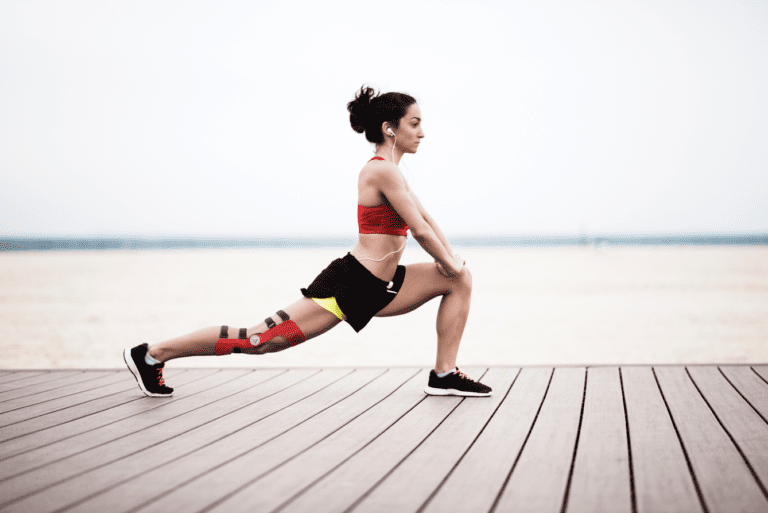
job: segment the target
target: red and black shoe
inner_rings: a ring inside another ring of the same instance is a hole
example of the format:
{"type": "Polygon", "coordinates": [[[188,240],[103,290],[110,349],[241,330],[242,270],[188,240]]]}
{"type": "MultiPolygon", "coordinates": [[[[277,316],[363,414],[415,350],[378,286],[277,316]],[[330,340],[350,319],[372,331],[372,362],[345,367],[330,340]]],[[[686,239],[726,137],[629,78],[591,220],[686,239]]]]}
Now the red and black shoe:
{"type": "Polygon", "coordinates": [[[492,395],[492,388],[470,378],[456,368],[456,371],[441,378],[437,376],[435,369],[430,372],[428,384],[424,392],[429,395],[439,395],[444,396],[448,395],[472,397],[487,397],[492,395]]]}
{"type": "Polygon", "coordinates": [[[127,366],[134,376],[140,388],[144,394],[150,397],[171,397],[174,388],[166,387],[162,374],[164,363],[153,365],[146,364],[145,357],[148,350],[148,344],[145,343],[130,349],[125,349],[123,355],[127,366]]]}

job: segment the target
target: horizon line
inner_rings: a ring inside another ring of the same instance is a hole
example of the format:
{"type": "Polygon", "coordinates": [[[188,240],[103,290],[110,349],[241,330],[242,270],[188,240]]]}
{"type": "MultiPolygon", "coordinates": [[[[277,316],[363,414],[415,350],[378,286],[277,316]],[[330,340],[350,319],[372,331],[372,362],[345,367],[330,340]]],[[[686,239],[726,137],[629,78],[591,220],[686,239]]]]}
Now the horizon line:
{"type": "MultiPolygon", "coordinates": [[[[278,237],[238,236],[146,236],[64,236],[0,237],[0,251],[95,250],[205,249],[246,248],[312,248],[353,246],[358,239],[350,236],[282,236],[278,237]]],[[[597,247],[645,245],[682,245],[686,246],[717,245],[768,245],[768,233],[712,232],[688,232],[688,233],[561,235],[488,235],[448,237],[451,244],[460,247],[506,247],[593,246],[597,247]]],[[[417,242],[413,238],[407,240],[408,246],[417,246],[417,242]]]]}

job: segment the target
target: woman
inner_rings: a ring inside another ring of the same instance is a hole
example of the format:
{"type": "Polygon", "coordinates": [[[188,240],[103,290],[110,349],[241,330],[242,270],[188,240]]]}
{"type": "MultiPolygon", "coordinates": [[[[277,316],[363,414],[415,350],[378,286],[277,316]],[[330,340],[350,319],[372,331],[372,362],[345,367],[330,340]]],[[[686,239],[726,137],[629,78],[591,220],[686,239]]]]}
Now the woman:
{"type": "Polygon", "coordinates": [[[431,371],[425,393],[434,395],[491,396],[491,388],[471,379],[459,371],[455,363],[470,304],[472,282],[470,273],[460,256],[452,251],[448,240],[411,190],[397,165],[405,153],[415,153],[424,135],[420,109],[414,98],[402,93],[377,94],[370,88],[363,87],[348,106],[352,128],[376,145],[376,154],[361,170],[358,183],[358,205],[359,241],[345,257],[335,260],[306,288],[301,290],[303,298],[249,329],[231,329],[226,326],[206,328],[187,335],[149,346],[145,344],[124,351],[124,358],[144,394],[155,397],[171,396],[173,389],[165,385],[162,376],[163,363],[174,358],[197,355],[221,355],[233,352],[260,354],[282,350],[324,333],[344,320],[359,332],[373,316],[384,317],[407,313],[438,296],[442,296],[437,318],[437,355],[435,369],[431,371]],[[399,265],[408,230],[435,262],[403,266],[399,265]]]}

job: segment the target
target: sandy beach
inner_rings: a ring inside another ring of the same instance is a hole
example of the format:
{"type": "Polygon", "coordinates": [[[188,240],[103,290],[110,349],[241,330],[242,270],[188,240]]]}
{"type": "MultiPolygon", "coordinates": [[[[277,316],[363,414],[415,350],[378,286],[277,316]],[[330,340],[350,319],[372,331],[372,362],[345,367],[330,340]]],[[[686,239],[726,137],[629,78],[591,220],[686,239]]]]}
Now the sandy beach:
{"type": "MultiPolygon", "coordinates": [[[[592,248],[588,247],[460,249],[475,278],[472,309],[459,356],[459,365],[503,365],[768,363],[768,248],[763,246],[664,246],[592,248]]],[[[206,326],[226,324],[245,328],[301,297],[298,288],[306,286],[329,261],[347,250],[334,249],[229,249],[209,250],[0,252],[0,368],[122,368],[122,348],[168,338],[206,326]]],[[[170,362],[168,367],[301,367],[434,365],[436,299],[412,313],[395,318],[375,319],[358,335],[344,322],[329,333],[283,353],[258,356],[239,355],[187,358],[170,362]]],[[[408,247],[402,264],[429,260],[422,250],[408,247]]]]}

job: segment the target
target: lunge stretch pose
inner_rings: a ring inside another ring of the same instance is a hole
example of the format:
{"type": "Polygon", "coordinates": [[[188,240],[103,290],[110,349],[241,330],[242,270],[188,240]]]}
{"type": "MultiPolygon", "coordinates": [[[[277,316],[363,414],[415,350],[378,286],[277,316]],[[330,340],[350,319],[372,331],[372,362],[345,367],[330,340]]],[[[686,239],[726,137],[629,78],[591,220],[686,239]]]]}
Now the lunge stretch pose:
{"type": "Polygon", "coordinates": [[[150,345],[146,343],[124,351],[124,358],[144,394],[155,397],[171,396],[173,389],[165,385],[162,373],[164,362],[175,358],[198,355],[224,355],[236,352],[259,354],[284,350],[326,332],[342,321],[347,321],[357,333],[364,328],[373,316],[384,317],[408,313],[434,298],[442,297],[437,316],[437,355],[435,369],[430,372],[425,392],[434,395],[489,396],[492,388],[470,379],[456,368],[456,358],[470,307],[472,277],[461,257],[454,253],[446,237],[410,188],[398,166],[404,153],[415,153],[424,135],[420,109],[414,98],[406,94],[393,92],[379,95],[371,88],[363,87],[347,107],[352,128],[376,146],[376,155],[362,167],[358,182],[358,207],[359,241],[348,255],[333,261],[307,288],[300,289],[304,297],[251,328],[208,327],[174,339],[150,345]],[[414,237],[435,262],[399,265],[409,228],[414,237]]]}

